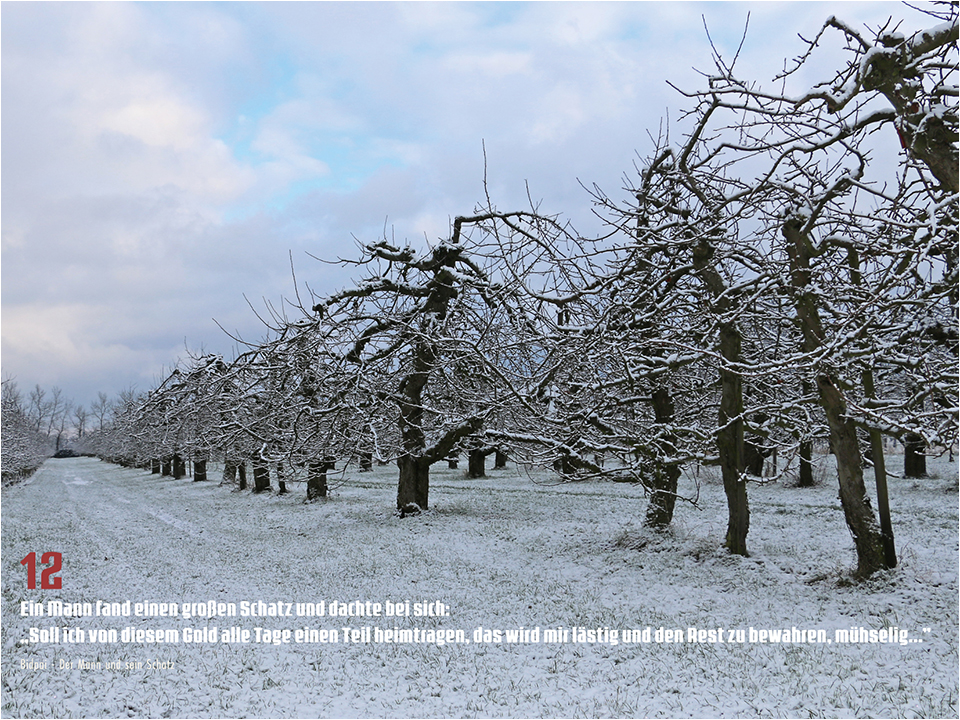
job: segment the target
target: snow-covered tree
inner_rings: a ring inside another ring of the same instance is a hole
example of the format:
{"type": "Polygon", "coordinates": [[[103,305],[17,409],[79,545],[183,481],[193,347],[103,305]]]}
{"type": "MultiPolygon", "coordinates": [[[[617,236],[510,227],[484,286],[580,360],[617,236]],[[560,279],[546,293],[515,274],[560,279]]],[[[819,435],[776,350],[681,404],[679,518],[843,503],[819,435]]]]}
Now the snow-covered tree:
{"type": "MultiPolygon", "coordinates": [[[[910,425],[947,444],[956,437],[956,404],[943,397],[941,406],[909,419],[901,410],[917,403],[890,401],[877,384],[878,370],[891,379],[888,367],[923,367],[940,382],[915,386],[907,394],[941,397],[944,382],[955,376],[955,340],[952,362],[929,372],[938,353],[903,358],[904,338],[956,337],[956,315],[946,312],[945,290],[956,287],[956,99],[956,7],[951,5],[940,25],[906,37],[883,27],[873,43],[833,18],[823,27],[841,29],[854,44],[855,60],[834,79],[796,97],[739,80],[719,56],[708,89],[689,94],[697,106],[699,155],[709,167],[740,184],[744,205],[737,215],[755,228],[753,246],[769,248],[781,267],[777,292],[790,301],[802,339],[800,355],[785,358],[792,367],[803,368],[825,414],[838,467],[841,499],[858,554],[858,571],[862,576],[895,563],[879,443],[872,444],[884,528],[879,527],[863,484],[864,455],[858,437],[858,428],[897,434],[910,425]],[[894,123],[907,154],[904,172],[876,160],[878,154],[889,151],[889,138],[871,133],[884,123],[894,123]],[[943,128],[952,133],[950,143],[942,143],[943,128]]],[[[823,32],[811,44],[811,53],[823,39],[823,32]]],[[[951,355],[949,339],[941,356],[951,355]]]]}
{"type": "Polygon", "coordinates": [[[48,437],[37,431],[35,418],[30,416],[29,407],[25,402],[14,379],[7,378],[2,381],[2,405],[0,409],[2,446],[0,453],[2,457],[3,484],[9,483],[32,474],[52,453],[48,437]]]}
{"type": "Polygon", "coordinates": [[[314,301],[310,309],[311,320],[284,327],[285,336],[296,342],[322,347],[318,376],[336,380],[342,388],[306,404],[315,416],[329,416],[333,427],[343,428],[344,418],[355,428],[357,411],[366,419],[359,426],[380,457],[395,459],[399,469],[397,508],[402,515],[414,514],[429,507],[429,466],[445,458],[466,438],[479,432],[498,404],[487,380],[492,377],[489,349],[497,325],[511,310],[510,292],[498,279],[490,258],[462,231],[487,217],[456,217],[450,235],[421,256],[412,246],[398,247],[384,241],[363,246],[361,259],[349,263],[361,267],[366,273],[354,286],[314,301]],[[354,398],[344,405],[345,392],[354,398]]]}

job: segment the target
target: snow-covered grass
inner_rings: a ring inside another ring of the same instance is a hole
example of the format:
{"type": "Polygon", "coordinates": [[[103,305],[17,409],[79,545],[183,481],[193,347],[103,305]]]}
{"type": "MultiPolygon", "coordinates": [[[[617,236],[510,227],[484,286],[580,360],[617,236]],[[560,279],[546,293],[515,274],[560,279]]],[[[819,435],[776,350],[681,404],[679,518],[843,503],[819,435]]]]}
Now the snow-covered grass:
{"type": "Polygon", "coordinates": [[[326,501],[305,505],[302,484],[287,496],[242,494],[222,485],[167,478],[84,459],[50,460],[26,484],[2,490],[2,714],[11,717],[541,717],[753,717],[957,717],[958,707],[958,488],[956,463],[930,460],[931,480],[891,479],[891,499],[900,565],[862,584],[850,581],[855,555],[839,506],[835,481],[806,489],[774,484],[751,487],[750,558],[732,557],[721,548],[726,514],[721,485],[701,471],[700,507],[679,503],[674,527],[661,536],[642,529],[646,499],[636,486],[607,483],[540,485],[512,467],[469,481],[458,470],[433,469],[430,511],[419,518],[395,518],[395,467],[354,474],[326,501]],[[48,627],[52,619],[20,616],[21,601],[204,602],[441,602],[450,607],[448,617],[358,618],[61,618],[58,625],[85,628],[301,627],[462,628],[471,641],[476,629],[550,628],[707,629],[809,629],[900,628],[924,642],[907,644],[611,643],[327,644],[18,644],[31,627],[48,627]],[[21,559],[30,551],[63,553],[62,590],[27,590],[21,559]],[[108,662],[144,662],[173,661],[170,669],[106,669],[108,662]],[[21,669],[21,660],[48,662],[46,670],[21,669]],[[101,663],[101,669],[77,670],[77,659],[101,663]]]}

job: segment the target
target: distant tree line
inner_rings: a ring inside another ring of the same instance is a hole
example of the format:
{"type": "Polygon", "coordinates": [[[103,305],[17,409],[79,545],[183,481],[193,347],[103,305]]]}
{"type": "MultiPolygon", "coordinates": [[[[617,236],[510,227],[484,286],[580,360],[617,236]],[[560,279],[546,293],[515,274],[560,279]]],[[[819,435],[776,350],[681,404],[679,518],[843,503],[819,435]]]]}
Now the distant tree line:
{"type": "Polygon", "coordinates": [[[797,466],[800,484],[812,484],[812,443],[825,440],[836,459],[842,508],[855,545],[861,577],[896,563],[882,439],[894,437],[906,446],[908,472],[920,475],[925,450],[952,447],[957,439],[957,5],[932,5],[930,27],[907,35],[891,22],[866,34],[832,17],[770,89],[736,76],[735,61],[716,53],[702,89],[682,91],[689,109],[675,127],[664,126],[621,200],[591,191],[607,231],[591,239],[537,207],[501,212],[489,198],[472,213],[454,218],[449,235],[423,250],[385,240],[359,245],[356,258],[339,262],[355,269],[355,283],[333,294],[300,296],[266,313],[267,337],[230,359],[209,355],[187,358],[156,389],[115,403],[110,424],[91,438],[103,457],[177,476],[190,459],[200,480],[210,458],[224,462],[224,479],[246,488],[249,462],[255,493],[271,489],[271,466],[282,493],[292,472],[306,473],[308,500],[327,494],[327,473],[341,463],[393,462],[398,468],[397,512],[404,517],[428,509],[430,467],[466,454],[470,475],[482,474],[487,454],[549,468],[562,479],[623,479],[641,484],[651,496],[644,522],[654,529],[671,525],[684,465],[719,465],[728,506],[727,549],[745,556],[749,526],[748,483],[762,476],[765,458],[778,458],[777,474],[797,466]],[[845,44],[850,58],[834,75],[797,96],[783,90],[833,37],[845,44]],[[863,474],[873,467],[876,512],[863,474]]]}
{"type": "Polygon", "coordinates": [[[101,392],[89,411],[85,407],[66,398],[60,388],[55,386],[49,391],[37,384],[25,397],[13,377],[2,380],[2,409],[0,413],[2,420],[2,446],[0,452],[4,485],[26,477],[33,473],[46,458],[82,443],[94,422],[96,430],[103,430],[110,408],[108,397],[101,392]]]}

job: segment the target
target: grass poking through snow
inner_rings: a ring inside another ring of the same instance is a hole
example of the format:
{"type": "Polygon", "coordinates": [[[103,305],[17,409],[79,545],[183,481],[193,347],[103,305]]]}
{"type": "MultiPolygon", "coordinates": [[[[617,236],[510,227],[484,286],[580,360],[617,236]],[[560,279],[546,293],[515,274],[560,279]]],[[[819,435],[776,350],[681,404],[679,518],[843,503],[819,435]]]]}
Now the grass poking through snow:
{"type": "Polygon", "coordinates": [[[331,499],[308,505],[298,484],[287,496],[241,494],[213,483],[174,480],[85,459],[51,460],[25,485],[3,489],[2,712],[7,717],[598,717],[844,717],[944,717],[957,715],[957,466],[934,461],[937,479],[890,482],[900,566],[863,583],[848,582],[856,558],[832,482],[804,490],[776,484],[751,487],[750,558],[732,557],[722,549],[726,510],[720,485],[703,482],[700,509],[679,503],[674,526],[660,535],[641,527],[647,500],[637,487],[619,484],[538,485],[509,468],[476,481],[444,468],[432,473],[431,510],[419,518],[394,517],[395,468],[350,476],[331,499]],[[61,618],[58,624],[76,627],[265,627],[463,629],[472,641],[475,629],[551,628],[668,629],[804,629],[901,628],[923,643],[899,644],[620,643],[318,644],[245,645],[21,644],[31,627],[47,627],[52,619],[20,616],[21,601],[219,602],[441,602],[451,608],[449,618],[61,618]],[[21,557],[52,550],[63,553],[63,590],[27,590],[21,557]],[[165,670],[76,670],[77,662],[173,662],[165,670]],[[21,661],[46,661],[46,670],[21,669],[21,661]]]}

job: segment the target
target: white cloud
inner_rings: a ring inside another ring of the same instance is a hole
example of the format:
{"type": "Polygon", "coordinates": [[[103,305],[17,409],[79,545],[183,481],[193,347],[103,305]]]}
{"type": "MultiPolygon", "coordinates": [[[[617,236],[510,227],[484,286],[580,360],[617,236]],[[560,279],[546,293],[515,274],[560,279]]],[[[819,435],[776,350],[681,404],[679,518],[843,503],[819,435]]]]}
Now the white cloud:
{"type": "Polygon", "coordinates": [[[618,7],[618,3],[604,3],[564,3],[540,8],[540,14],[545,17],[546,33],[555,41],[562,45],[576,46],[591,45],[608,40],[610,36],[615,34],[623,17],[623,8],[618,7]]]}
{"type": "Polygon", "coordinates": [[[17,67],[16,75],[4,74],[4,89],[18,100],[5,104],[4,123],[11,123],[17,139],[13,152],[15,162],[35,180],[31,185],[43,183],[45,195],[91,194],[142,192],[172,184],[193,194],[197,203],[217,204],[232,201],[253,183],[251,171],[235,161],[226,146],[212,134],[216,119],[192,90],[189,77],[178,77],[153,59],[139,56],[152,31],[141,10],[132,5],[95,3],[81,7],[74,21],[40,31],[62,34],[62,46],[57,53],[36,53],[27,37],[4,45],[4,62],[11,60],[17,67]]]}
{"type": "Polygon", "coordinates": [[[84,386],[83,376],[99,377],[108,382],[113,378],[111,389],[117,391],[130,384],[137,384],[144,389],[165,364],[170,364],[178,348],[169,346],[161,348],[147,346],[136,349],[129,343],[105,340],[102,331],[103,324],[112,320],[116,314],[115,308],[80,303],[51,305],[37,303],[3,309],[3,351],[5,367],[29,371],[28,387],[38,383],[47,386],[59,385],[82,389],[80,394],[68,393],[76,402],[84,403],[96,395],[96,389],[84,386]]]}
{"type": "Polygon", "coordinates": [[[206,119],[202,113],[169,95],[165,96],[161,89],[143,87],[144,83],[137,90],[143,91],[141,97],[132,98],[118,109],[104,111],[93,129],[95,133],[104,129],[122,133],[155,147],[169,147],[177,151],[194,149],[200,136],[209,134],[203,132],[206,119]]]}
{"type": "Polygon", "coordinates": [[[470,74],[478,73],[494,79],[499,79],[509,75],[520,74],[527,75],[531,74],[533,55],[528,51],[497,51],[490,53],[484,53],[478,52],[453,54],[444,60],[444,65],[451,71],[455,73],[470,74]]]}
{"type": "Polygon", "coordinates": [[[556,143],[566,139],[587,119],[588,115],[580,91],[570,86],[557,86],[540,98],[537,107],[539,118],[533,125],[530,132],[533,143],[556,143]]]}
{"type": "Polygon", "coordinates": [[[292,181],[308,177],[322,176],[328,174],[329,168],[324,162],[312,157],[296,137],[296,133],[288,128],[272,124],[261,129],[250,147],[270,160],[265,164],[269,169],[270,174],[283,185],[292,181]]]}
{"type": "MultiPolygon", "coordinates": [[[[690,67],[710,68],[710,55],[700,16],[705,14],[714,38],[724,53],[736,49],[747,10],[754,14],[740,66],[745,75],[765,79],[778,70],[783,56],[801,50],[795,32],[813,33],[828,14],[874,18],[895,10],[889,4],[733,3],[5,3],[3,9],[3,342],[5,371],[77,378],[78,385],[136,376],[173,362],[183,341],[229,349],[209,318],[216,317],[250,338],[262,332],[241,298],[290,294],[287,250],[299,260],[306,249],[327,258],[354,254],[352,235],[367,241],[387,230],[416,243],[446,234],[450,216],[471,211],[484,198],[482,141],[486,143],[489,191],[500,208],[526,207],[527,185],[546,210],[589,222],[591,206],[577,179],[615,192],[667,108],[689,104],[664,83],[668,78],[686,87],[701,80],[690,67]]],[[[309,262],[297,274],[322,292],[343,278],[309,262]]]]}

